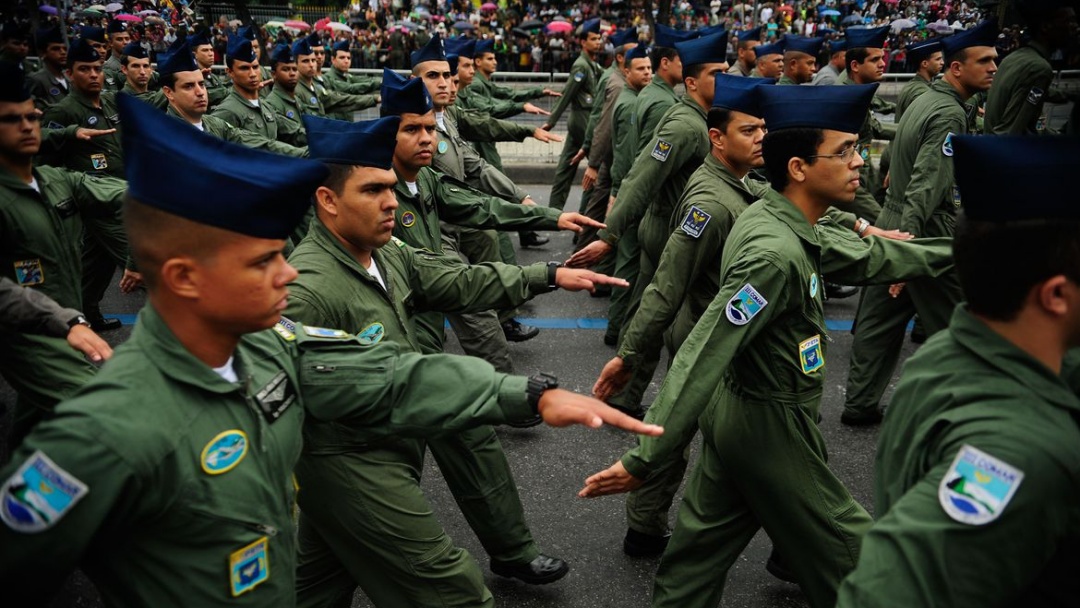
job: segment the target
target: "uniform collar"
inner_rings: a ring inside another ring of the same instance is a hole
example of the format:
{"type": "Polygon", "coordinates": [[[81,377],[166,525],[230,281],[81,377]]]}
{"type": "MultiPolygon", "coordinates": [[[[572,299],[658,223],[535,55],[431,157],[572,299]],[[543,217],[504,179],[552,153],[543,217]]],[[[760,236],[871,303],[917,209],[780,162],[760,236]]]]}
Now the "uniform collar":
{"type": "MultiPolygon", "coordinates": [[[[39,196],[38,192],[32,189],[29,184],[24,182],[13,174],[4,169],[0,168],[0,187],[22,191],[26,194],[35,196],[39,196]]],[[[41,189],[44,185],[44,181],[41,177],[37,168],[35,166],[32,170],[32,174],[41,189]]]]}
{"type": "Polygon", "coordinates": [[[296,97],[295,89],[291,96],[283,91],[280,87],[275,86],[271,90],[270,95],[279,98],[284,102],[296,106],[299,110],[299,103],[296,97]]]}
{"type": "Polygon", "coordinates": [[[140,346],[144,356],[164,375],[182,383],[192,385],[212,393],[225,394],[236,391],[237,387],[220,376],[209,366],[195,357],[183,345],[149,302],[141,311],[132,334],[130,341],[140,346]]]}
{"type": "Polygon", "coordinates": [[[660,86],[660,87],[669,91],[674,95],[674,88],[667,83],[660,75],[654,74],[650,83],[660,86]]]}
{"type": "Polygon", "coordinates": [[[966,106],[966,99],[962,98],[961,93],[956,90],[948,81],[943,78],[938,80],[937,80],[931,84],[931,89],[949,95],[956,100],[959,105],[966,106]]]}
{"type": "Polygon", "coordinates": [[[708,171],[739,192],[747,195],[751,199],[748,203],[753,202],[754,195],[748,190],[744,182],[733,174],[730,169],[719,160],[710,152],[705,158],[704,165],[708,171]]]}
{"type": "Polygon", "coordinates": [[[103,111],[105,104],[104,96],[105,96],[104,90],[99,97],[99,101],[101,107],[94,106],[90,99],[79,90],[73,87],[72,87],[69,93],[69,97],[73,98],[76,102],[85,107],[97,111],[103,111]]]}
{"type": "Polygon", "coordinates": [[[780,221],[789,227],[794,234],[807,243],[816,247],[820,247],[818,239],[814,228],[798,208],[788,199],[780,193],[770,188],[762,200],[765,208],[780,221]]]}
{"type": "Polygon", "coordinates": [[[989,366],[997,370],[999,375],[1012,379],[1054,406],[1080,412],[1080,402],[1060,376],[994,331],[970,312],[965,304],[957,305],[950,322],[949,333],[955,341],[989,366]]]}
{"type": "Polygon", "coordinates": [[[339,263],[364,277],[371,277],[356,259],[330,231],[317,216],[315,220],[311,225],[309,236],[315,244],[326,252],[339,263]]]}
{"type": "Polygon", "coordinates": [[[707,120],[707,115],[704,109],[688,94],[683,94],[680,100],[681,103],[694,109],[700,116],[703,121],[707,120]]]}
{"type": "Polygon", "coordinates": [[[232,87],[229,93],[229,97],[233,97],[243,105],[248,108],[255,110],[261,109],[261,103],[260,106],[256,106],[250,101],[246,99],[238,93],[234,86],[232,87]]]}

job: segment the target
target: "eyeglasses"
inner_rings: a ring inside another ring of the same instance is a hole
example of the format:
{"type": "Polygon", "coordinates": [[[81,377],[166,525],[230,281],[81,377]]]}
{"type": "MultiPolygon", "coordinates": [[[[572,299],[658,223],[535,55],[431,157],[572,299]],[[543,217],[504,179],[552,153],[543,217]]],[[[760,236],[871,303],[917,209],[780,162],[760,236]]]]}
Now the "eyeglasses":
{"type": "Polygon", "coordinates": [[[840,153],[832,154],[819,154],[807,156],[806,159],[817,158],[839,158],[844,162],[850,162],[854,155],[857,147],[853,144],[843,149],[840,153]]]}
{"type": "Polygon", "coordinates": [[[0,115],[0,124],[13,125],[22,124],[20,123],[24,120],[31,123],[36,123],[40,121],[41,117],[41,113],[33,112],[35,113],[24,114],[10,114],[0,115]]]}

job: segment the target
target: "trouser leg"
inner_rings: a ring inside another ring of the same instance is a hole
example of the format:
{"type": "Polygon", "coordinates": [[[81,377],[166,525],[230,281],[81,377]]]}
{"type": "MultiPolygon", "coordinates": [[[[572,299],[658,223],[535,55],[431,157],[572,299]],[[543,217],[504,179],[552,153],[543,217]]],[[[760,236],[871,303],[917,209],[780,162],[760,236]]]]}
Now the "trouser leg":
{"type": "Polygon", "coordinates": [[[613,288],[608,311],[608,325],[606,333],[606,337],[611,341],[617,340],[626,317],[627,309],[637,282],[640,268],[640,250],[639,241],[636,229],[629,229],[619,241],[615,253],[614,276],[631,282],[630,288],[613,288]]]}
{"type": "MultiPolygon", "coordinates": [[[[591,193],[581,212],[584,215],[599,222],[603,222],[606,216],[607,206],[611,188],[610,171],[607,163],[602,163],[595,185],[591,188],[591,193]]],[[[586,227],[578,235],[575,247],[575,252],[597,239],[597,229],[586,227]]]]}
{"type": "Polygon", "coordinates": [[[582,146],[587,120],[587,113],[570,110],[568,121],[568,133],[557,166],[550,197],[549,206],[562,210],[564,209],[576,172],[577,167],[569,162],[582,146]]]}
{"type": "Polygon", "coordinates": [[[889,286],[877,285],[864,287],[856,316],[854,338],[851,352],[844,411],[852,416],[865,416],[877,408],[890,381],[899,358],[907,324],[916,312],[906,289],[895,299],[888,292],[889,286]]]}
{"type": "MultiPolygon", "coordinates": [[[[499,371],[512,374],[513,366],[508,344],[501,326],[502,316],[513,317],[514,310],[500,312],[489,310],[475,313],[446,315],[465,353],[488,361],[499,371]]],[[[444,228],[443,242],[444,252],[449,255],[457,254],[467,262],[474,263],[489,261],[499,261],[498,244],[493,232],[459,228],[448,230],[444,228]],[[460,236],[460,243],[455,242],[450,236],[454,234],[460,236]]]]}

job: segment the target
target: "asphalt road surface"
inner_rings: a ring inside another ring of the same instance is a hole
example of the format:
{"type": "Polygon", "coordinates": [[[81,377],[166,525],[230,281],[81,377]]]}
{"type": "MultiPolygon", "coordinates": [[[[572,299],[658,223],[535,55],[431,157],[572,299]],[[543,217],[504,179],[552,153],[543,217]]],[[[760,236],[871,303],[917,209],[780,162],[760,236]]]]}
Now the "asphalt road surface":
{"type": "MultiPolygon", "coordinates": [[[[598,429],[539,427],[521,430],[501,427],[499,434],[514,471],[530,527],[543,552],[566,559],[572,568],[567,577],[549,586],[533,587],[490,574],[486,555],[462,517],[430,457],[422,483],[449,535],[477,559],[486,574],[486,582],[500,606],[528,608],[636,608],[648,606],[657,559],[633,559],[620,551],[625,528],[623,497],[582,500],[575,496],[588,475],[607,467],[635,442],[632,436],[607,428],[598,429]]],[[[602,366],[615,352],[601,342],[608,301],[581,293],[558,292],[542,295],[522,308],[522,321],[542,327],[541,335],[530,341],[510,346],[517,374],[544,371],[558,376],[561,387],[587,394],[602,366]]],[[[821,426],[833,470],[865,507],[872,509],[872,467],[878,429],[852,429],[839,424],[851,342],[850,327],[858,298],[826,302],[826,315],[831,331],[821,426]]],[[[734,608],[784,608],[806,606],[798,587],[772,578],[763,567],[772,547],[766,535],[758,534],[729,573],[722,606],[734,608]]],[[[101,605],[90,582],[76,573],[54,600],[52,607],[96,607],[101,605]]],[[[518,251],[520,264],[565,259],[572,253],[571,233],[550,234],[553,240],[542,248],[518,251]]],[[[113,288],[102,306],[106,316],[118,315],[130,322],[145,300],[143,295],[123,295],[113,288]]],[[[132,329],[128,325],[105,336],[115,344],[125,340],[132,329]]],[[[539,203],[545,205],[550,187],[536,186],[528,188],[539,203]]],[[[663,364],[644,400],[651,403],[662,379],[663,364]]],[[[580,201],[580,187],[573,188],[567,208],[580,201]]],[[[13,393],[4,385],[0,400],[11,404],[13,393]]],[[[371,606],[359,592],[354,607],[371,606]]],[[[460,352],[451,332],[447,350],[460,352]]],[[[914,349],[909,342],[904,358],[914,349]]]]}

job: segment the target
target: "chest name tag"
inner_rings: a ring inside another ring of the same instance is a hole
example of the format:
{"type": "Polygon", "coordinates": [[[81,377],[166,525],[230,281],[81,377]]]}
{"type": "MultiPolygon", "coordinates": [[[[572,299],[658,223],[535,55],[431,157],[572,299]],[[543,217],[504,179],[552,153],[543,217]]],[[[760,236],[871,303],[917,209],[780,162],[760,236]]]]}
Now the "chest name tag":
{"type": "Polygon", "coordinates": [[[22,533],[36,533],[50,528],[75,506],[78,501],[89,492],[89,488],[81,481],[57,465],[39,450],[32,454],[18,470],[0,487],[0,519],[12,530],[22,533]]]}
{"type": "Polygon", "coordinates": [[[30,260],[23,260],[14,262],[15,276],[17,283],[24,286],[39,285],[45,283],[41,259],[32,259],[30,260]]]}
{"type": "Polygon", "coordinates": [[[280,371],[263,387],[257,392],[255,399],[267,422],[272,423],[279,419],[282,415],[296,400],[296,396],[290,384],[284,371],[280,371]]]}
{"type": "Polygon", "coordinates": [[[705,227],[711,219],[711,215],[705,212],[696,206],[692,206],[680,227],[683,232],[692,237],[699,238],[703,232],[705,227]]]}
{"type": "Polygon", "coordinates": [[[725,312],[728,320],[735,325],[745,325],[768,304],[767,300],[751,286],[748,282],[743,288],[728,301],[725,312]]]}
{"type": "Polygon", "coordinates": [[[799,345],[799,356],[801,369],[804,374],[809,374],[818,370],[824,366],[824,360],[821,348],[820,334],[803,341],[799,345]]]}
{"type": "Polygon", "coordinates": [[[1000,516],[1018,489],[1024,477],[1024,472],[1011,465],[969,445],[963,445],[949,469],[939,484],[939,501],[946,514],[957,522],[973,525],[983,525],[991,522],[1000,516]]]}
{"type": "Polygon", "coordinates": [[[672,148],[672,144],[663,140],[658,140],[651,153],[651,156],[655,159],[661,162],[666,162],[670,154],[672,148]]]}
{"type": "Polygon", "coordinates": [[[269,576],[268,543],[268,537],[263,537],[253,543],[229,555],[229,572],[231,595],[236,597],[253,589],[268,580],[269,576]]]}
{"type": "Polygon", "coordinates": [[[351,335],[343,330],[309,326],[303,326],[303,330],[308,336],[316,338],[333,339],[347,339],[351,337],[351,335]]]}

